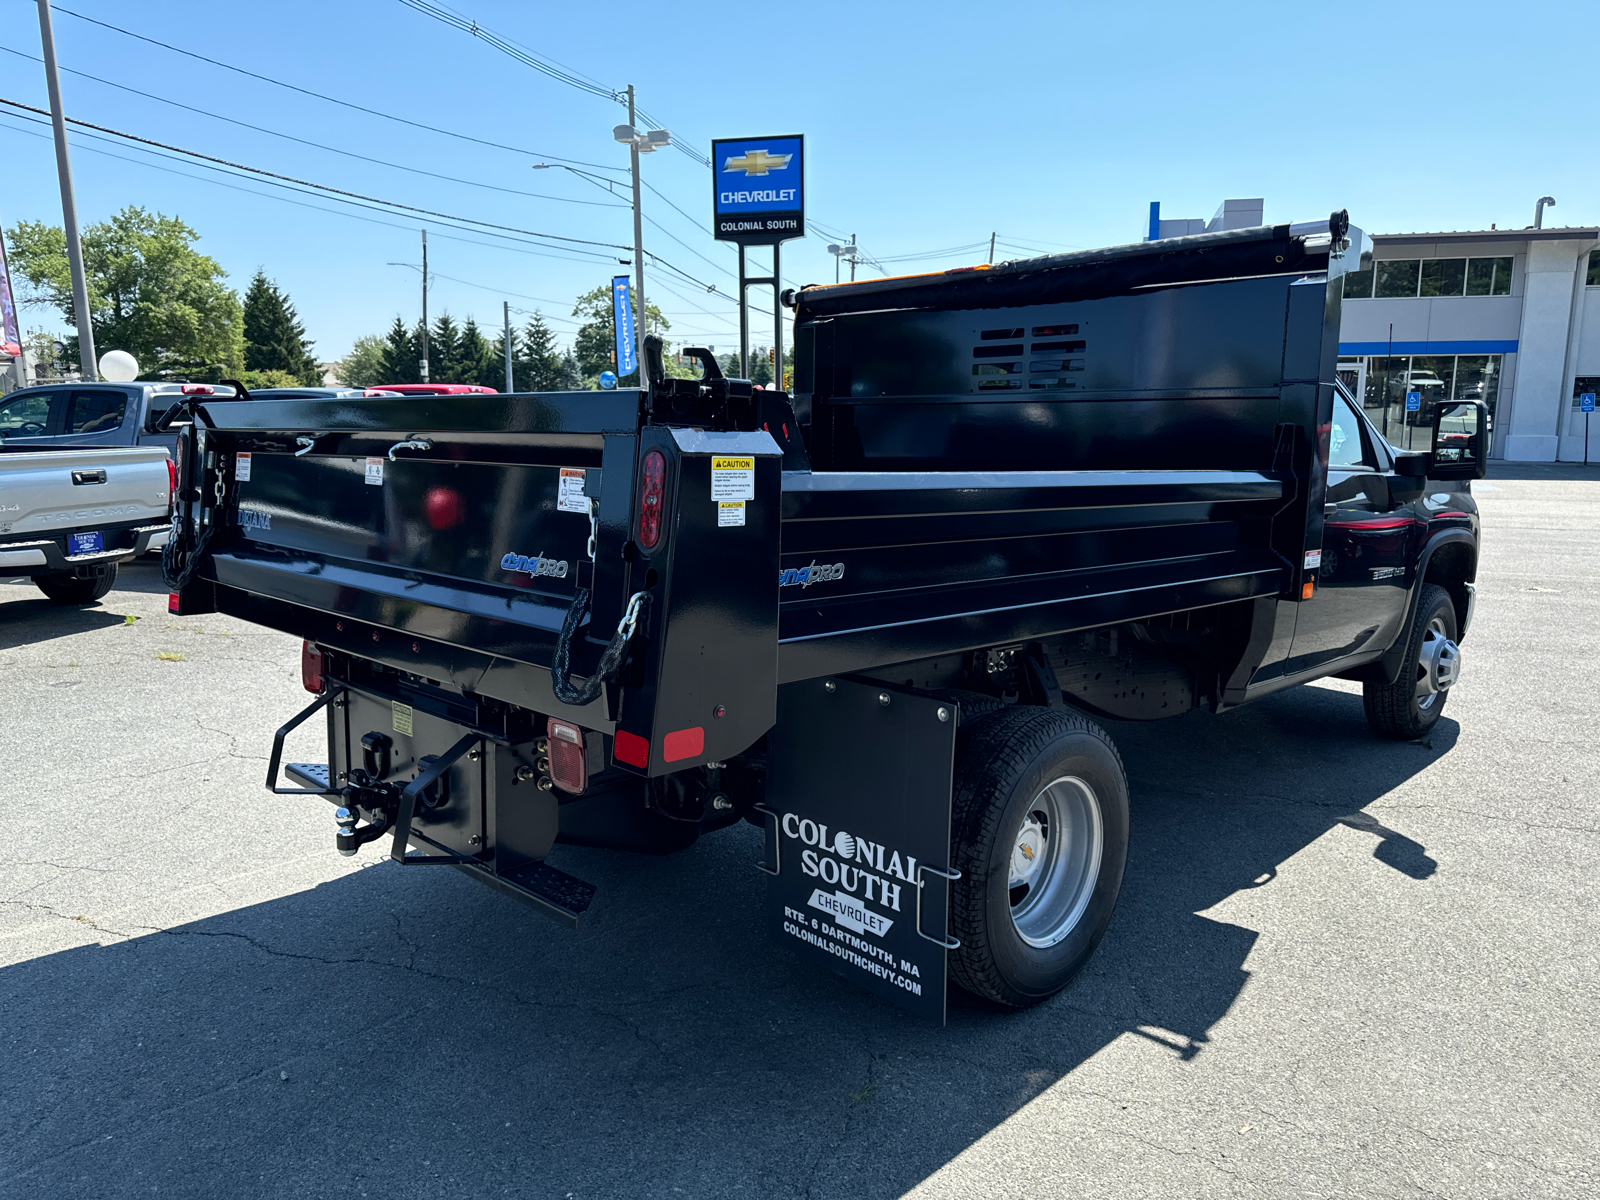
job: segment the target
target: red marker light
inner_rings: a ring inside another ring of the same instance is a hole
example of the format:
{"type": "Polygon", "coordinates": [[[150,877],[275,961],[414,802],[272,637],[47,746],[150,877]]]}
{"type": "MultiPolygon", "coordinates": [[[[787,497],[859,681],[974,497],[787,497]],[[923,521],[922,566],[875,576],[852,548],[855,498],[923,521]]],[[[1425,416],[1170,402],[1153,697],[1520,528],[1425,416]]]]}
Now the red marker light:
{"type": "Polygon", "coordinates": [[[639,506],[637,539],[640,546],[647,550],[655,548],[661,537],[664,499],[665,465],[664,455],[658,450],[650,450],[643,460],[639,506]]]}
{"type": "Polygon", "coordinates": [[[180,598],[178,593],[173,592],[168,594],[168,605],[169,613],[178,614],[180,609],[180,598]]]}
{"type": "Polygon", "coordinates": [[[194,384],[186,384],[181,386],[181,393],[184,395],[197,395],[208,396],[217,395],[216,390],[212,385],[194,384]]]}
{"type": "Polygon", "coordinates": [[[436,531],[445,531],[461,525],[467,517],[466,504],[460,493],[449,487],[437,486],[429,489],[424,498],[424,513],[430,527],[436,531]]]}
{"type": "Polygon", "coordinates": [[[303,641],[301,659],[302,682],[305,690],[314,694],[322,694],[325,684],[323,674],[325,663],[324,655],[320,648],[307,641],[303,641]]]}
{"type": "Polygon", "coordinates": [[[648,739],[624,730],[617,730],[613,742],[613,753],[616,760],[641,768],[647,768],[649,764],[650,746],[648,739]]]}

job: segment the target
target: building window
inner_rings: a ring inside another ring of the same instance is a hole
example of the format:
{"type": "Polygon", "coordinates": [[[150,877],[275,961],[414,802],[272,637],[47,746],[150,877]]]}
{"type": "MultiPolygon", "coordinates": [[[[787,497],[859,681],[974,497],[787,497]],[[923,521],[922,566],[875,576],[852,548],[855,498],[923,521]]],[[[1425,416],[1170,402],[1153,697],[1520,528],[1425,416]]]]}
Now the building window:
{"type": "MultiPolygon", "coordinates": [[[[1460,258],[1378,261],[1373,269],[1347,273],[1344,277],[1343,297],[1348,298],[1394,298],[1511,295],[1512,256],[1489,258],[1460,258]]],[[[1588,278],[1589,284],[1600,286],[1600,252],[1591,256],[1588,278]]]]}
{"type": "Polygon", "coordinates": [[[1470,296],[1495,295],[1511,295],[1512,257],[1492,258],[1472,258],[1468,262],[1466,294],[1470,296]]]}
{"type": "Polygon", "coordinates": [[[1464,292],[1467,259],[1433,259],[1422,261],[1420,293],[1422,297],[1462,296],[1464,292]]]}
{"type": "Polygon", "coordinates": [[[1417,297],[1420,260],[1393,260],[1376,262],[1376,296],[1381,298],[1417,297]]]}
{"type": "Polygon", "coordinates": [[[1589,256],[1586,280],[1587,286],[1600,286],[1600,251],[1592,251],[1589,256]]]}
{"type": "MultiPolygon", "coordinates": [[[[1366,357],[1366,380],[1362,402],[1368,417],[1391,444],[1406,449],[1426,449],[1430,440],[1434,405],[1447,400],[1484,401],[1492,424],[1498,397],[1498,379],[1502,363],[1502,355],[1366,357]],[[1420,392],[1420,410],[1409,413],[1404,409],[1407,392],[1420,392]]],[[[1353,368],[1349,359],[1338,363],[1341,380],[1353,368]]]]}
{"type": "MultiPolygon", "coordinates": [[[[1370,267],[1365,269],[1346,273],[1343,277],[1343,298],[1370,298],[1373,294],[1375,271],[1370,267]]],[[[1591,266],[1591,277],[1596,269],[1591,266]]]]}

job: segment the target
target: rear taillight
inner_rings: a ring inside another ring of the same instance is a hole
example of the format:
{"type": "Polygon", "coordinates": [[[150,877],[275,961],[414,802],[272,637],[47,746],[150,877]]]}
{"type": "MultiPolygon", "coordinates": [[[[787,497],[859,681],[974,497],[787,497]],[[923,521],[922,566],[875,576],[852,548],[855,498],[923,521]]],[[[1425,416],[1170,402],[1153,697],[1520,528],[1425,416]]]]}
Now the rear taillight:
{"type": "Polygon", "coordinates": [[[549,762],[548,773],[555,786],[570,794],[583,794],[587,784],[587,770],[583,730],[570,723],[550,718],[547,725],[547,755],[549,762]]]}
{"type": "Polygon", "coordinates": [[[658,543],[661,535],[664,503],[665,465],[664,457],[659,450],[651,450],[646,455],[643,462],[639,506],[637,542],[645,550],[653,549],[658,543]]]}
{"type": "Polygon", "coordinates": [[[302,682],[305,690],[314,694],[322,694],[325,685],[324,676],[325,658],[320,648],[307,641],[303,641],[301,660],[302,682]]]}
{"type": "Polygon", "coordinates": [[[177,491],[177,469],[174,461],[170,456],[166,461],[169,480],[169,518],[175,510],[177,491]]]}

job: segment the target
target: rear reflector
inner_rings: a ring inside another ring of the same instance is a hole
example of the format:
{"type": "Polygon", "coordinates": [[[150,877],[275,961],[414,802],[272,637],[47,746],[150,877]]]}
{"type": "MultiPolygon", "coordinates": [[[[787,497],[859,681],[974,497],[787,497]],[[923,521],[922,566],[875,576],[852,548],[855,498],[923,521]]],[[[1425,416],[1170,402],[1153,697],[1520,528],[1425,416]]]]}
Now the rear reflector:
{"type": "Polygon", "coordinates": [[[1303,583],[1301,596],[1302,600],[1308,600],[1314,597],[1315,584],[1315,580],[1307,580],[1303,583]]]}
{"type": "Polygon", "coordinates": [[[616,760],[640,768],[647,768],[649,764],[650,748],[648,739],[626,731],[618,730],[613,739],[613,752],[616,760]]]}
{"type": "Polygon", "coordinates": [[[303,641],[301,658],[302,682],[305,690],[314,694],[321,694],[324,689],[324,656],[321,650],[308,641],[303,641]]]}
{"type": "Polygon", "coordinates": [[[550,717],[547,722],[549,774],[556,787],[575,795],[583,793],[587,783],[587,771],[583,732],[579,727],[550,717]]]}
{"type": "Polygon", "coordinates": [[[642,466],[638,521],[638,544],[646,550],[654,549],[661,537],[664,491],[665,462],[662,453],[657,450],[651,450],[645,455],[642,466]]]}
{"type": "Polygon", "coordinates": [[[687,729],[670,732],[663,739],[663,760],[670,762],[696,757],[702,754],[704,749],[704,727],[692,727],[687,729]]]}
{"type": "Polygon", "coordinates": [[[180,598],[178,593],[173,592],[168,594],[168,605],[169,613],[177,614],[180,610],[180,598]]]}

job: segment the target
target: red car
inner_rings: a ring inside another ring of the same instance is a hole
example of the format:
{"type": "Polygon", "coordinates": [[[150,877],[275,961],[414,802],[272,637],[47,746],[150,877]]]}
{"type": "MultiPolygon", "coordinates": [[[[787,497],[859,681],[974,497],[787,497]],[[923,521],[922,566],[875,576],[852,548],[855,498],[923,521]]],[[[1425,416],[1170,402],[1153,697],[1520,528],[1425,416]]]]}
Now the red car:
{"type": "Polygon", "coordinates": [[[410,384],[400,384],[382,385],[380,390],[408,395],[457,395],[480,394],[498,394],[497,389],[480,385],[414,383],[410,384]]]}

